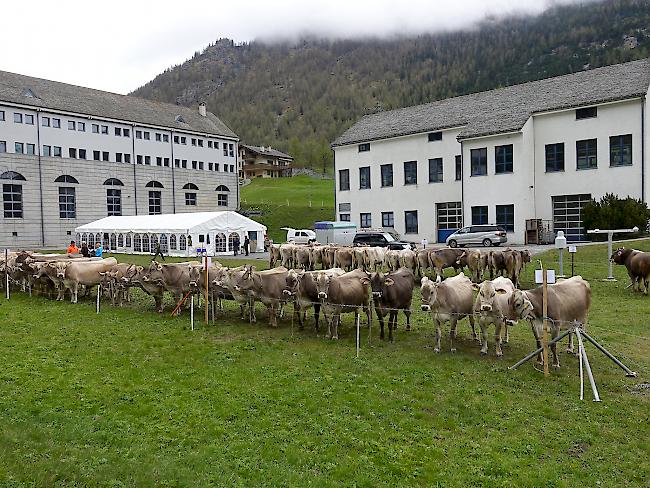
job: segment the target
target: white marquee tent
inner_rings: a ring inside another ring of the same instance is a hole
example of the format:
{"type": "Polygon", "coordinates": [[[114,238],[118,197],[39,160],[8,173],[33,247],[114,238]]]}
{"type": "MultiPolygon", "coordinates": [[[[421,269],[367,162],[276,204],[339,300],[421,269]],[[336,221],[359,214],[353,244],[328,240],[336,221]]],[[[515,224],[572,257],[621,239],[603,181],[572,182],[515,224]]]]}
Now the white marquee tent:
{"type": "Polygon", "coordinates": [[[195,256],[204,252],[210,255],[221,255],[233,252],[236,236],[243,245],[245,235],[249,235],[251,252],[260,252],[264,250],[264,239],[267,227],[232,210],[231,211],[207,212],[128,216],[111,216],[77,227],[76,232],[77,242],[86,242],[91,248],[99,241],[106,250],[117,253],[141,253],[146,254],[154,252],[159,244],[164,255],[181,256],[195,256]]]}

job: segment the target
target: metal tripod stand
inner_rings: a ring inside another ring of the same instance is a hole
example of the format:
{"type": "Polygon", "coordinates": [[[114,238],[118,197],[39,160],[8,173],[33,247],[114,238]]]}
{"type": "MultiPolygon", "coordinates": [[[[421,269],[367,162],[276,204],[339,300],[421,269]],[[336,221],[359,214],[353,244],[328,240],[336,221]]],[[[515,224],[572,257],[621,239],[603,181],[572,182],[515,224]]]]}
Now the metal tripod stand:
{"type": "MultiPolygon", "coordinates": [[[[580,399],[584,400],[584,381],[583,368],[586,370],[594,398],[593,401],[597,402],[601,402],[590,365],[584,345],[583,338],[592,344],[602,353],[615,363],[618,366],[625,371],[627,377],[636,377],[637,373],[631,370],[583,330],[582,324],[575,322],[572,326],[557,337],[551,340],[546,347],[556,343],[571,333],[575,333],[578,342],[580,362],[579,364],[580,378],[580,399]]],[[[519,361],[508,369],[513,370],[536,356],[544,350],[546,346],[542,346],[519,361]]]]}

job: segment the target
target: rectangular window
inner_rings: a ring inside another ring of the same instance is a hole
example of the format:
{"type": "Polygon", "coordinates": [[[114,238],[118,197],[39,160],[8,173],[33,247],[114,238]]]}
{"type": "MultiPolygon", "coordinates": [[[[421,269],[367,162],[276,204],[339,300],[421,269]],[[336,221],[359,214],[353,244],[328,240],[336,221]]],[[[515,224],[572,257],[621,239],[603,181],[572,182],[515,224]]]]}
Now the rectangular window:
{"type": "Polygon", "coordinates": [[[345,169],[343,170],[339,170],[339,190],[341,191],[345,191],[350,190],[350,186],[349,169],[345,169]]]}
{"type": "Polygon", "coordinates": [[[228,152],[227,145],[225,142],[223,145],[223,154],[224,156],[228,156],[228,152]]]}
{"type": "Polygon", "coordinates": [[[203,147],[203,141],[202,139],[198,139],[198,141],[197,142],[199,147],[203,147]]]}
{"type": "Polygon", "coordinates": [[[23,154],[24,152],[24,144],[19,142],[16,142],[15,145],[15,153],[18,154],[23,154]]]}
{"type": "Polygon", "coordinates": [[[125,153],[124,156],[124,162],[130,164],[131,162],[131,154],[127,153],[125,153]]]}
{"type": "Polygon", "coordinates": [[[462,180],[462,156],[460,155],[456,155],[455,158],[455,180],[458,181],[462,180]]]}
{"type": "Polygon", "coordinates": [[[180,166],[180,159],[175,159],[174,163],[174,167],[179,168],[180,166]]]}
{"type": "Polygon", "coordinates": [[[208,140],[208,148],[213,148],[213,145],[211,140],[208,140]]]}
{"type": "Polygon", "coordinates": [[[403,163],[404,167],[404,184],[406,185],[417,184],[417,161],[408,161],[403,163]]]}
{"type": "Polygon", "coordinates": [[[565,167],[564,143],[556,143],[554,144],[547,144],[545,147],[545,156],[546,172],[560,172],[564,171],[565,167]]]}
{"type": "Polygon", "coordinates": [[[165,167],[169,167],[170,165],[170,158],[166,157],[165,157],[163,161],[163,163],[165,167]]]}
{"type": "Polygon", "coordinates": [[[121,205],[121,189],[107,189],[107,216],[122,216],[121,205]]]}
{"type": "Polygon", "coordinates": [[[214,166],[212,162],[210,162],[209,161],[208,166],[209,171],[213,171],[213,168],[214,166]]]}
{"type": "Polygon", "coordinates": [[[394,212],[382,212],[382,227],[394,228],[394,212]]]}
{"type": "Polygon", "coordinates": [[[14,123],[23,123],[23,114],[21,113],[14,112],[14,123]]]}
{"type": "Polygon", "coordinates": [[[59,211],[61,219],[72,219],[76,218],[76,207],[75,188],[71,187],[59,187],[59,211]]]}
{"type": "Polygon", "coordinates": [[[371,226],[371,214],[369,213],[360,213],[360,227],[363,228],[370,228],[371,226]]]}
{"type": "Polygon", "coordinates": [[[471,176],[478,176],[487,175],[487,148],[481,148],[477,149],[471,149],[471,176]]]}
{"type": "Polygon", "coordinates": [[[488,224],[488,206],[471,206],[472,220],[472,225],[484,225],[488,224]]]}
{"type": "Polygon", "coordinates": [[[514,204],[508,205],[496,205],[496,224],[504,228],[508,232],[514,232],[514,204]]]}
{"type": "Polygon", "coordinates": [[[142,139],[142,131],[140,130],[136,130],[135,133],[136,139],[142,139]]]}
{"type": "Polygon", "coordinates": [[[370,143],[364,143],[358,145],[358,152],[365,152],[370,151],[370,143]]]}
{"type": "Polygon", "coordinates": [[[30,114],[26,114],[25,117],[25,124],[32,125],[34,125],[34,116],[30,114]]]}
{"type": "Polygon", "coordinates": [[[102,153],[102,160],[105,161],[110,161],[109,152],[105,151],[103,152],[102,153]]]}
{"type": "Polygon", "coordinates": [[[144,158],[144,164],[147,165],[151,165],[151,157],[147,155],[145,155],[144,158]]]}
{"type": "Polygon", "coordinates": [[[41,123],[43,127],[50,127],[50,118],[48,117],[42,117],[41,119],[41,123]]]}
{"type": "Polygon", "coordinates": [[[220,165],[219,163],[215,163],[214,168],[215,171],[219,171],[220,165]]]}
{"type": "Polygon", "coordinates": [[[79,149],[78,151],[78,155],[79,159],[86,159],[86,149],[79,149]]]}
{"type": "Polygon", "coordinates": [[[163,142],[169,142],[169,135],[167,134],[163,134],[162,136],[163,142]]]}
{"type": "Polygon", "coordinates": [[[47,157],[51,156],[52,152],[51,151],[51,146],[49,145],[43,145],[43,156],[47,156],[47,157]]]}
{"type": "Polygon", "coordinates": [[[370,189],[371,187],[370,174],[370,166],[365,166],[367,167],[363,167],[359,168],[359,178],[360,184],[359,188],[362,189],[370,189]]]}
{"type": "Polygon", "coordinates": [[[6,141],[0,141],[0,153],[6,153],[6,141]]]}
{"type": "Polygon", "coordinates": [[[185,202],[186,206],[196,206],[197,204],[197,197],[196,193],[191,192],[187,192],[186,194],[185,192],[185,202]]]}
{"type": "Polygon", "coordinates": [[[101,128],[101,134],[107,135],[109,133],[108,128],[108,126],[104,125],[102,125],[101,128]]]}
{"type": "Polygon", "coordinates": [[[197,145],[196,138],[191,138],[191,144],[192,146],[196,146],[197,145]]]}
{"type": "Polygon", "coordinates": [[[229,155],[230,157],[234,157],[234,144],[230,143],[228,144],[229,148],[229,155]]]}
{"type": "Polygon", "coordinates": [[[122,161],[122,153],[116,153],[115,159],[117,163],[121,163],[122,161]]]}
{"type": "Polygon", "coordinates": [[[77,159],[77,150],[74,148],[69,148],[69,158],[77,159]]]}
{"type": "Polygon", "coordinates": [[[197,161],[195,160],[194,159],[191,163],[191,167],[196,170],[197,168],[197,161]]]}
{"type": "Polygon", "coordinates": [[[173,138],[173,142],[176,144],[179,144],[179,136],[174,136],[173,138]]]}
{"type": "Polygon", "coordinates": [[[68,130],[76,130],[76,122],[72,120],[69,120],[68,123],[68,130]]]}
{"type": "Polygon", "coordinates": [[[407,234],[414,233],[418,233],[418,213],[416,209],[411,211],[405,211],[405,233],[407,234]]]}
{"type": "Polygon", "coordinates": [[[3,198],[4,218],[23,218],[22,199],[22,185],[10,184],[3,184],[3,198]]]}
{"type": "Polygon", "coordinates": [[[218,194],[217,197],[217,205],[227,207],[228,205],[228,195],[226,194],[218,194]]]}
{"type": "Polygon", "coordinates": [[[341,213],[339,216],[339,220],[345,222],[350,222],[350,214],[348,213],[341,213]]]}
{"type": "Polygon", "coordinates": [[[155,134],[155,139],[157,142],[161,142],[162,140],[162,134],[158,133],[155,134]]]}
{"type": "Polygon", "coordinates": [[[218,141],[214,141],[213,145],[214,149],[219,149],[219,143],[218,141]]]}
{"type": "Polygon", "coordinates": [[[187,138],[185,136],[181,136],[183,137],[180,137],[180,143],[184,145],[188,144],[187,143],[187,138]]]}
{"type": "Polygon", "coordinates": [[[100,151],[94,150],[93,153],[93,160],[98,161],[100,161],[101,157],[100,151]]]}
{"type": "Polygon", "coordinates": [[[577,169],[592,169],[597,168],[597,140],[595,139],[576,141],[577,169]]]}
{"type": "Polygon", "coordinates": [[[61,120],[58,118],[52,118],[52,127],[55,128],[60,128],[61,126],[61,120]]]}
{"type": "Polygon", "coordinates": [[[432,159],[429,159],[429,183],[443,182],[443,162],[442,158],[436,158],[432,159]]]}
{"type": "Polygon", "coordinates": [[[380,166],[381,176],[381,187],[393,187],[393,164],[384,164],[380,166]]]}
{"type": "Polygon", "coordinates": [[[116,127],[115,126],[114,131],[115,136],[122,136],[122,128],[118,127],[116,127]]]}
{"type": "Polygon", "coordinates": [[[150,140],[150,132],[146,131],[142,134],[144,135],[144,140],[150,140]]]}
{"type": "Polygon", "coordinates": [[[631,133],[626,135],[610,136],[610,166],[623,166],[632,165],[632,137],[631,133]]]}
{"type": "Polygon", "coordinates": [[[57,157],[61,157],[62,155],[62,148],[58,146],[54,146],[53,149],[53,156],[57,157]]]}
{"type": "Polygon", "coordinates": [[[34,155],[35,153],[35,144],[26,143],[26,154],[30,155],[34,155]]]}
{"type": "Polygon", "coordinates": [[[161,191],[149,191],[149,197],[148,201],[149,205],[149,215],[157,215],[162,213],[161,208],[161,191]]]}
{"type": "Polygon", "coordinates": [[[99,132],[99,125],[97,124],[92,124],[91,129],[92,129],[92,133],[94,133],[98,134],[99,132]]]}
{"type": "Polygon", "coordinates": [[[442,132],[438,131],[439,132],[433,132],[428,134],[428,140],[429,142],[440,141],[442,140],[442,132]]]}
{"type": "Polygon", "coordinates": [[[0,111],[0,121],[5,121],[5,111],[0,111]]]}
{"type": "Polygon", "coordinates": [[[576,120],[591,118],[593,118],[597,117],[597,107],[590,107],[586,108],[576,109],[576,120]]]}
{"type": "Polygon", "coordinates": [[[198,166],[199,170],[203,170],[204,168],[204,163],[203,161],[199,161],[199,165],[198,166]]]}
{"type": "Polygon", "coordinates": [[[130,137],[130,129],[126,128],[124,128],[122,132],[124,137],[130,137]]]}
{"type": "Polygon", "coordinates": [[[511,144],[509,145],[495,146],[495,174],[513,173],[513,145],[511,144]]]}
{"type": "Polygon", "coordinates": [[[181,166],[183,169],[187,169],[187,160],[183,160],[185,159],[181,160],[181,166]]]}
{"type": "Polygon", "coordinates": [[[81,132],[85,132],[85,123],[83,122],[78,122],[77,125],[77,130],[81,132]]]}
{"type": "Polygon", "coordinates": [[[156,165],[158,166],[162,166],[162,157],[156,157],[156,165]]]}

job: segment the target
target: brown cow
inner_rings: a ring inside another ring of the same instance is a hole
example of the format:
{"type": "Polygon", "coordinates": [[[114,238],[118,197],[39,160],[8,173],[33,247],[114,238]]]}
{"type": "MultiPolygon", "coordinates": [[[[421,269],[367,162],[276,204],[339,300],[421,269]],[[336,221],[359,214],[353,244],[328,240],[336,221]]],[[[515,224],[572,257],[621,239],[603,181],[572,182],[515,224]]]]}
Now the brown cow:
{"type": "Polygon", "coordinates": [[[354,270],[339,276],[328,276],[321,273],[316,280],[319,299],[323,304],[328,318],[328,331],[327,338],[338,339],[338,329],[341,313],[354,312],[358,321],[358,309],[362,308],[366,314],[369,327],[370,323],[369,288],[366,273],[360,270],[354,270]]]}
{"type": "Polygon", "coordinates": [[[83,285],[88,288],[100,284],[103,278],[102,273],[110,270],[113,265],[117,264],[116,258],[108,258],[101,261],[80,262],[70,261],[59,261],[55,262],[56,269],[58,278],[62,279],[63,288],[71,290],[71,303],[77,303],[78,299],[78,291],[79,285],[83,285]]]}
{"type": "Polygon", "coordinates": [[[611,259],[614,263],[625,266],[631,281],[631,285],[634,291],[640,291],[641,282],[643,282],[644,288],[644,294],[648,294],[650,275],[650,253],[631,249],[627,249],[623,247],[618,249],[612,254],[611,259]]]}
{"type": "Polygon", "coordinates": [[[463,264],[459,262],[464,253],[463,250],[448,248],[443,248],[445,249],[433,250],[429,253],[430,267],[434,269],[437,276],[443,277],[444,270],[448,268],[454,268],[455,272],[460,272],[463,268],[463,264]]]}
{"type": "Polygon", "coordinates": [[[384,340],[384,317],[388,315],[388,320],[389,340],[393,343],[393,330],[397,328],[397,323],[398,311],[402,310],[406,317],[406,330],[410,330],[410,323],[411,307],[414,284],[414,276],[410,269],[402,268],[397,271],[386,274],[379,272],[372,273],[368,281],[371,287],[374,306],[380,325],[380,338],[384,340]]]}
{"type": "Polygon", "coordinates": [[[474,340],[478,339],[475,329],[473,314],[473,297],[471,280],[462,273],[442,281],[439,277],[435,282],[424,276],[421,281],[422,310],[431,312],[436,331],[436,344],[433,352],[440,353],[441,326],[442,322],[450,322],[450,332],[451,352],[455,352],[454,340],[457,334],[456,330],[457,322],[465,317],[468,317],[473,333],[474,340]]]}
{"type": "Polygon", "coordinates": [[[123,283],[128,287],[136,286],[143,290],[147,294],[153,297],[155,302],[155,309],[161,314],[164,310],[163,300],[164,290],[162,283],[145,280],[149,273],[148,269],[142,266],[137,266],[127,275],[122,278],[123,283]]]}
{"type": "Polygon", "coordinates": [[[512,250],[509,249],[505,250],[496,250],[490,251],[489,256],[488,265],[490,276],[490,280],[493,280],[497,276],[502,276],[507,270],[505,259],[505,254],[512,250]]]}
{"type": "Polygon", "coordinates": [[[503,252],[505,261],[507,275],[518,289],[520,285],[519,277],[525,263],[529,263],[531,260],[531,256],[530,251],[526,250],[522,251],[514,250],[507,250],[503,252]]]}
{"type": "Polygon", "coordinates": [[[253,300],[262,302],[267,308],[269,315],[269,324],[273,327],[277,327],[277,315],[280,313],[282,305],[286,302],[287,298],[284,293],[288,271],[285,267],[280,267],[258,272],[253,266],[248,266],[235,285],[244,293],[247,293],[253,300]]]}
{"type": "Polygon", "coordinates": [[[344,247],[340,247],[335,250],[334,257],[334,266],[339,268],[344,269],[349,271],[353,269],[353,249],[344,247]]]}
{"type": "Polygon", "coordinates": [[[467,257],[467,265],[470,271],[472,280],[477,283],[481,282],[487,268],[488,258],[488,253],[477,250],[468,251],[463,255],[467,257]]]}
{"type": "Polygon", "coordinates": [[[505,343],[508,336],[507,325],[513,320],[509,315],[508,299],[515,289],[514,285],[509,278],[498,277],[494,280],[490,281],[484,281],[480,286],[476,284],[474,288],[478,290],[478,294],[474,304],[474,314],[478,317],[478,321],[481,329],[482,343],[481,354],[487,354],[488,350],[488,327],[493,324],[495,327],[495,343],[496,355],[499,357],[503,355],[501,345],[501,331],[503,327],[506,337],[505,343]]]}
{"type": "Polygon", "coordinates": [[[316,284],[317,277],[322,273],[334,276],[340,276],[346,272],[338,267],[332,269],[307,272],[301,271],[291,270],[287,273],[286,284],[286,288],[283,293],[288,297],[292,297],[294,306],[294,317],[297,316],[300,330],[304,329],[304,321],[306,318],[306,310],[314,306],[315,328],[317,333],[319,329],[319,320],[321,304],[318,295],[316,284]]]}
{"type": "MultiPolygon", "coordinates": [[[[579,276],[575,276],[565,280],[561,280],[554,284],[548,285],[548,316],[551,320],[552,338],[558,337],[561,327],[565,328],[576,322],[586,325],[591,301],[591,292],[589,283],[579,276]]],[[[538,347],[542,347],[540,337],[542,333],[543,315],[542,300],[543,290],[541,286],[528,291],[516,290],[511,294],[508,303],[508,316],[531,321],[532,330],[538,347]]],[[[554,359],[553,366],[559,369],[560,365],[555,343],[551,347],[554,359]]],[[[568,352],[573,353],[573,338],[570,334],[568,352]]],[[[537,361],[542,363],[542,354],[540,354],[537,361]]]]}

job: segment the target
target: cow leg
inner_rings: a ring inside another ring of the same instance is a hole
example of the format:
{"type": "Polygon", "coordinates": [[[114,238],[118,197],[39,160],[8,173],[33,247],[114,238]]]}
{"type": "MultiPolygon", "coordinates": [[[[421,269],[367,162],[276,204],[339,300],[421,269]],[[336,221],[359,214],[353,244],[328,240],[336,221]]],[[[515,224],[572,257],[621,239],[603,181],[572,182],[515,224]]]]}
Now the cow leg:
{"type": "Polygon", "coordinates": [[[434,318],[433,320],[435,329],[436,329],[435,334],[435,341],[434,352],[439,354],[440,350],[441,338],[441,327],[440,320],[434,318]]]}
{"type": "Polygon", "coordinates": [[[396,325],[398,312],[395,310],[391,310],[390,313],[388,325],[389,331],[389,340],[391,343],[395,341],[394,340],[393,331],[396,325]]]}
{"type": "MultiPolygon", "coordinates": [[[[384,334],[384,317],[381,311],[377,308],[375,308],[377,316],[378,321],[380,326],[380,340],[384,340],[385,335],[384,334]]],[[[390,318],[388,323],[389,329],[389,336],[392,337],[392,333],[390,330],[390,318]]]]}
{"type": "Polygon", "coordinates": [[[269,316],[269,323],[271,327],[278,327],[277,318],[277,304],[273,303],[267,307],[267,308],[269,316]]]}
{"type": "Polygon", "coordinates": [[[480,351],[482,355],[487,355],[488,351],[488,332],[489,324],[484,318],[479,319],[479,324],[481,331],[481,339],[482,337],[481,344],[482,346],[480,351]]]}
{"type": "Polygon", "coordinates": [[[454,343],[454,339],[456,338],[457,334],[457,324],[458,318],[454,315],[450,320],[450,344],[451,348],[450,349],[452,353],[456,353],[456,349],[454,343]]]}
{"type": "Polygon", "coordinates": [[[568,342],[568,346],[566,350],[567,353],[574,354],[575,352],[573,335],[575,335],[573,333],[569,333],[568,342]]]}
{"type": "MultiPolygon", "coordinates": [[[[409,331],[411,330],[410,319],[411,314],[411,310],[407,309],[403,311],[406,317],[406,330],[409,331]]],[[[397,318],[396,316],[395,325],[395,329],[397,329],[397,318]]]]}
{"type": "MultiPolygon", "coordinates": [[[[542,323],[536,320],[531,322],[531,326],[534,337],[536,342],[537,348],[541,348],[542,346],[541,338],[540,338],[542,330],[542,323]]],[[[543,364],[543,350],[538,355],[537,364],[543,364]]]]}
{"type": "Polygon", "coordinates": [[[507,327],[501,320],[497,320],[496,324],[495,325],[495,334],[494,338],[495,342],[495,346],[496,356],[498,357],[502,357],[503,355],[501,344],[501,330],[502,326],[507,327]]]}
{"type": "Polygon", "coordinates": [[[72,286],[71,293],[71,303],[77,303],[78,301],[78,287],[79,287],[78,283],[74,283],[72,286]]]}
{"type": "Polygon", "coordinates": [[[473,340],[477,342],[481,342],[480,341],[479,337],[476,331],[475,323],[475,319],[472,313],[468,317],[468,318],[472,331],[473,340]]]}
{"type": "Polygon", "coordinates": [[[314,310],[315,326],[315,330],[317,334],[319,330],[319,326],[320,308],[321,308],[320,304],[314,303],[314,310]]]}
{"type": "MultiPolygon", "coordinates": [[[[333,331],[332,336],[331,338],[334,340],[338,340],[338,328],[340,321],[340,313],[336,313],[332,319],[332,327],[333,331]]],[[[358,317],[358,313],[355,312],[355,317],[358,317]]]]}
{"type": "Polygon", "coordinates": [[[299,331],[304,329],[304,324],[302,319],[302,315],[299,307],[294,301],[293,312],[293,320],[297,319],[299,327],[299,331]]]}
{"type": "Polygon", "coordinates": [[[504,322],[503,328],[504,332],[504,337],[502,342],[506,345],[509,341],[509,328],[507,324],[507,323],[504,322]]]}
{"type": "MultiPolygon", "coordinates": [[[[560,367],[559,357],[557,353],[557,341],[550,345],[553,356],[553,367],[557,369],[561,368],[560,367]]],[[[552,328],[552,338],[554,339],[558,337],[560,332],[560,328],[556,326],[552,328]]]]}

